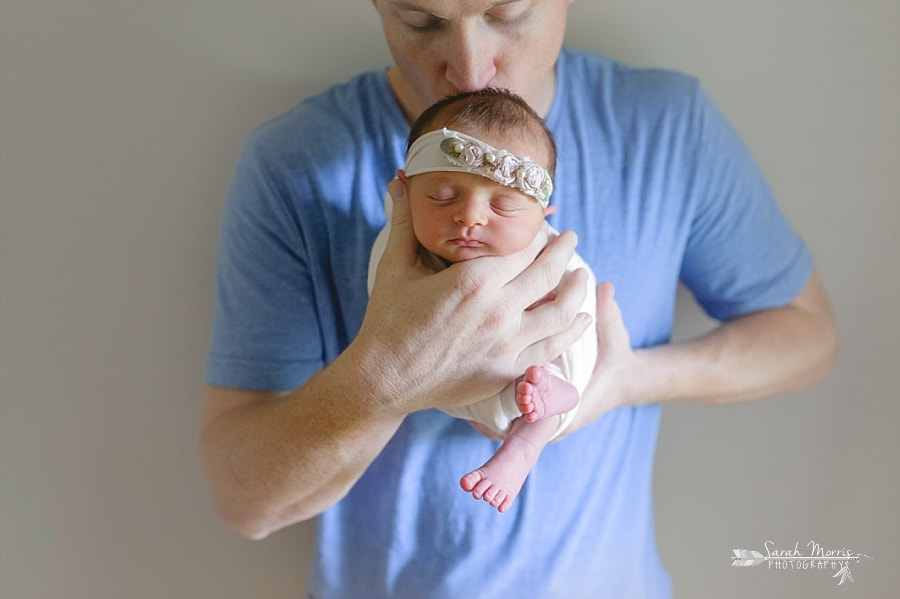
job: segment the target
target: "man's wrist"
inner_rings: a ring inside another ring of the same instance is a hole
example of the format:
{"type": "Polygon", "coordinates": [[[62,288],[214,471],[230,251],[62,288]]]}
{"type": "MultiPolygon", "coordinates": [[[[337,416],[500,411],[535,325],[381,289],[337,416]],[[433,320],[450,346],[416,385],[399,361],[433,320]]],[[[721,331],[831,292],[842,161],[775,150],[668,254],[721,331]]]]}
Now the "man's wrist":
{"type": "Polygon", "coordinates": [[[409,413],[406,400],[409,385],[404,384],[400,363],[395,358],[394,352],[382,342],[376,339],[371,340],[364,336],[360,336],[331,364],[337,368],[335,374],[341,383],[357,390],[349,395],[369,417],[402,417],[409,413]]]}
{"type": "Polygon", "coordinates": [[[653,348],[641,348],[633,350],[621,369],[620,380],[624,381],[624,388],[621,400],[623,406],[639,406],[657,402],[661,400],[661,395],[658,389],[659,372],[655,367],[658,352],[653,348]]]}

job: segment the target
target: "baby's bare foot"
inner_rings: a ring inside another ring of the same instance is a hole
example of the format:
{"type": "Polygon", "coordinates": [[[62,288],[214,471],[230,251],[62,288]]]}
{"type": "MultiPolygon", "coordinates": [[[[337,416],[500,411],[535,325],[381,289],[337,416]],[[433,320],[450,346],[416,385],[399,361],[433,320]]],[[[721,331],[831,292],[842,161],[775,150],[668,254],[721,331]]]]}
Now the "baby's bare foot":
{"type": "Polygon", "coordinates": [[[535,423],[528,423],[522,416],[514,420],[504,441],[493,456],[481,467],[463,476],[459,485],[477,500],[483,500],[502,512],[508,511],[520,492],[531,469],[536,463],[543,448],[551,437],[556,426],[552,419],[545,419],[535,423]]]}
{"type": "Polygon", "coordinates": [[[461,487],[466,491],[471,493],[476,500],[483,500],[492,506],[497,508],[499,512],[503,513],[509,509],[518,492],[518,488],[514,493],[510,493],[503,489],[502,485],[495,482],[488,477],[488,473],[482,469],[478,469],[465,475],[460,481],[461,487]]]}
{"type": "Polygon", "coordinates": [[[529,422],[535,422],[545,417],[547,410],[547,404],[550,378],[543,366],[530,366],[516,386],[516,403],[524,418],[529,422]]]}

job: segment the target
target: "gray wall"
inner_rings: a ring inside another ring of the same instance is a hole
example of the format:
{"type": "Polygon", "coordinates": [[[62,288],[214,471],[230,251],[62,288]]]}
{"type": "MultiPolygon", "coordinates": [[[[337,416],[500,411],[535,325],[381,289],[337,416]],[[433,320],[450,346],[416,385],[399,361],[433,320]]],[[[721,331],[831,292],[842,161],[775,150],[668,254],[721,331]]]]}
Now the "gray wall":
{"type": "MultiPolygon", "coordinates": [[[[254,544],[230,532],[214,517],[196,457],[217,223],[232,166],[243,136],[256,125],[327,85],[390,62],[375,15],[367,0],[0,0],[0,548],[0,598],[282,598],[303,596],[312,527],[306,523],[254,544]]],[[[655,486],[660,551],[680,597],[884,597],[900,586],[893,560],[899,543],[900,397],[896,385],[900,340],[895,308],[900,302],[900,197],[900,2],[870,0],[631,0],[618,2],[581,0],[572,6],[569,42],[642,65],[661,65],[695,74],[744,136],[769,177],[786,213],[812,247],[838,314],[843,336],[843,361],[825,385],[789,397],[724,408],[665,408],[655,486]],[[779,572],[729,566],[732,548],[761,549],[768,539],[783,548],[812,541],[873,555],[876,560],[853,567],[855,581],[839,588],[829,572],[779,572]]],[[[686,296],[679,308],[679,338],[710,326],[686,296]]]]}

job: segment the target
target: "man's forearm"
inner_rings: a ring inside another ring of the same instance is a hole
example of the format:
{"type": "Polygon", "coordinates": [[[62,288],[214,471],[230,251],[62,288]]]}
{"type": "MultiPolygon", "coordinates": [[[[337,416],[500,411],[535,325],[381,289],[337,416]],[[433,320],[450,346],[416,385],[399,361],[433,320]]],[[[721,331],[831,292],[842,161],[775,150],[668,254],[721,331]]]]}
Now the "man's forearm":
{"type": "Polygon", "coordinates": [[[599,342],[597,363],[591,381],[582,396],[581,407],[567,432],[571,433],[615,408],[655,403],[676,402],[703,404],[724,404],[764,397],[799,389],[820,381],[835,365],[839,354],[836,323],[818,274],[814,271],[804,288],[786,307],[750,313],[723,324],[707,334],[686,342],[633,350],[610,284],[602,282],[597,289],[597,326],[599,342]]]}
{"type": "Polygon", "coordinates": [[[355,357],[345,354],[293,393],[258,393],[210,387],[207,396],[207,415],[201,442],[201,456],[217,507],[223,519],[244,536],[258,540],[285,526],[314,517],[343,497],[391,438],[402,421],[403,415],[386,413],[382,410],[377,388],[365,375],[365,369],[350,363],[355,357]]]}
{"type": "Polygon", "coordinates": [[[739,317],[698,338],[689,341],[635,351],[633,386],[630,404],[672,401],[694,403],[724,404],[753,399],[796,390],[817,383],[833,368],[839,354],[836,324],[818,275],[814,272],[806,286],[790,304],[782,308],[760,311],[739,317]]]}

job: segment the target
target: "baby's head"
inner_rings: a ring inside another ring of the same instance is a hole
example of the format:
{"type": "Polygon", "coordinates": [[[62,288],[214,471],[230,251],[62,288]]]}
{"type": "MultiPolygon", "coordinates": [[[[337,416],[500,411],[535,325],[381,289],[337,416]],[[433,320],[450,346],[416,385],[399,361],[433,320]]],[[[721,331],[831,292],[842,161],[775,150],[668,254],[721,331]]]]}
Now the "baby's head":
{"type": "Polygon", "coordinates": [[[548,206],[556,157],[554,140],[542,120],[520,97],[504,90],[487,89],[476,92],[468,92],[442,100],[425,111],[413,125],[409,139],[406,168],[398,174],[406,184],[414,230],[417,238],[424,248],[451,263],[487,255],[506,255],[526,248],[539,230],[545,217],[556,210],[548,206]]]}

